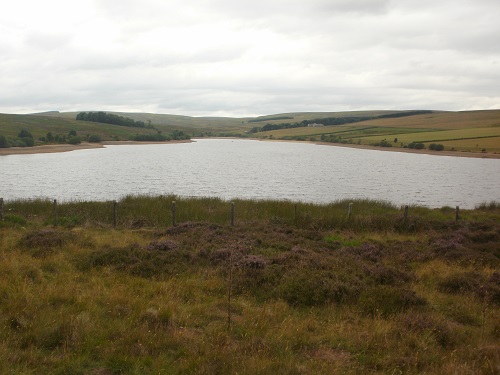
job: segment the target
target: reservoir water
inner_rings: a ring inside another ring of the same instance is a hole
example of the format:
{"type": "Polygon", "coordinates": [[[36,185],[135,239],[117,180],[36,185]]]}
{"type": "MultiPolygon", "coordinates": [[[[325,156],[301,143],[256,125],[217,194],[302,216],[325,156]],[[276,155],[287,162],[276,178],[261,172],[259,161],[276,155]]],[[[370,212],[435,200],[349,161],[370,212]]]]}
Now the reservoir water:
{"type": "Polygon", "coordinates": [[[199,139],[192,143],[105,146],[105,148],[74,151],[62,153],[0,156],[0,196],[7,200],[18,199],[45,198],[62,200],[115,200],[129,194],[174,194],[182,196],[213,196],[229,199],[235,198],[274,199],[324,203],[342,199],[365,198],[390,201],[398,205],[415,204],[431,207],[454,206],[473,208],[480,203],[493,201],[500,202],[500,159],[465,158],[367,150],[292,142],[268,142],[232,139],[199,139]]]}

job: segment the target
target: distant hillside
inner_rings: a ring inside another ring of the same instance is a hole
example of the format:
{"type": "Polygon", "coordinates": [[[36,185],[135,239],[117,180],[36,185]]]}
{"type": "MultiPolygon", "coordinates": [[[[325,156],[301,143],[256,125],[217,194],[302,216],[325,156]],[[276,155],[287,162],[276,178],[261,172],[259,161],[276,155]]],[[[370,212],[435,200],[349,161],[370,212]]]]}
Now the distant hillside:
{"type": "MultiPolygon", "coordinates": [[[[376,112],[370,113],[373,118],[356,122],[319,127],[310,127],[304,126],[298,127],[262,126],[260,130],[252,135],[257,138],[270,139],[307,141],[400,148],[412,148],[453,151],[462,151],[480,153],[500,153],[500,110],[477,111],[417,113],[413,111],[394,113],[387,113],[375,116],[376,112]]],[[[368,112],[352,112],[353,116],[367,117],[368,112]]]]}
{"type": "MultiPolygon", "coordinates": [[[[122,112],[106,111],[106,113],[114,114],[151,124],[164,131],[172,131],[176,129],[180,129],[186,132],[195,135],[243,135],[258,123],[264,124],[268,122],[273,124],[294,121],[311,120],[320,117],[342,117],[365,116],[377,116],[391,114],[402,111],[363,111],[341,112],[304,112],[276,114],[265,116],[238,118],[228,117],[195,117],[179,115],[146,113],[122,112]]],[[[45,112],[47,113],[36,114],[47,117],[55,117],[67,119],[75,119],[79,112],[45,112]]]]}
{"type": "Polygon", "coordinates": [[[0,114],[0,137],[5,137],[9,139],[17,138],[19,133],[23,129],[31,133],[35,141],[46,137],[50,132],[52,137],[61,136],[66,136],[70,133],[75,134],[84,141],[93,135],[99,137],[102,141],[111,140],[128,140],[138,135],[148,135],[157,134],[157,130],[137,128],[129,128],[121,126],[106,124],[83,121],[79,121],[61,116],[54,112],[54,115],[45,114],[27,115],[0,114]]]}
{"type": "Polygon", "coordinates": [[[53,111],[29,115],[18,115],[0,114],[0,136],[12,137],[17,135],[22,128],[31,132],[35,138],[43,137],[49,132],[56,134],[62,134],[74,131],[84,138],[91,134],[96,134],[103,140],[127,140],[139,135],[170,134],[177,130],[193,137],[216,136],[230,136],[253,137],[265,139],[299,140],[392,147],[398,148],[421,143],[424,148],[435,147],[449,151],[458,151],[500,153],[500,110],[465,111],[461,112],[429,111],[406,110],[408,111],[380,110],[374,111],[320,112],[298,112],[271,114],[266,116],[240,118],[222,117],[195,117],[167,114],[116,112],[107,112],[153,125],[154,129],[128,127],[82,121],[76,121],[77,112],[63,112],[53,111]],[[304,123],[301,127],[274,126],[275,125],[304,123]],[[306,127],[312,122],[322,123],[324,127],[306,127]]]}

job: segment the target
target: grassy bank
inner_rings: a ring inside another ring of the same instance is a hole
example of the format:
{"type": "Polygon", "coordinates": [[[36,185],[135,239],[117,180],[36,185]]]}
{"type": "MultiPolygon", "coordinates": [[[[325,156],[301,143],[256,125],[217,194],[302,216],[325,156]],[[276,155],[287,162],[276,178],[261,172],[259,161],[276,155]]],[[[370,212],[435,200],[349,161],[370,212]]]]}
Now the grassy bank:
{"type": "Polygon", "coordinates": [[[450,112],[435,112],[431,114],[424,114],[393,118],[379,118],[350,124],[319,127],[303,127],[259,132],[252,135],[258,138],[284,140],[294,140],[320,142],[328,142],[336,144],[375,146],[393,150],[407,148],[412,144],[419,143],[428,151],[432,145],[442,145],[443,150],[450,152],[465,152],[473,154],[500,154],[500,130],[499,125],[500,111],[496,110],[490,111],[450,112]]]}
{"type": "Polygon", "coordinates": [[[58,227],[53,227],[53,201],[5,201],[4,221],[0,223],[0,274],[1,321],[0,366],[1,373],[120,374],[166,373],[315,374],[409,373],[472,374],[494,374],[499,372],[500,300],[499,246],[500,240],[500,205],[488,204],[474,210],[461,211],[457,222],[454,208],[430,209],[411,206],[405,221],[403,209],[384,202],[354,201],[350,218],[346,201],[323,205],[268,201],[235,201],[234,227],[230,225],[230,203],[217,199],[188,199],[171,196],[157,197],[129,197],[117,202],[117,226],[113,229],[113,202],[70,202],[57,206],[58,227]],[[176,226],[172,226],[172,203],[176,201],[176,226]]]}

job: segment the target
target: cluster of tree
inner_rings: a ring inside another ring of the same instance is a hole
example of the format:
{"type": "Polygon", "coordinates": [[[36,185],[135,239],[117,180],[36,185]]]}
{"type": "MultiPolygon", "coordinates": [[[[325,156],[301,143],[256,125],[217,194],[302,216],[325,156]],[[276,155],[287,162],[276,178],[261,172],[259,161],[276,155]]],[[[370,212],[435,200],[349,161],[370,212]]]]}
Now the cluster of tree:
{"type": "Polygon", "coordinates": [[[359,116],[357,117],[338,117],[320,118],[309,120],[304,120],[300,122],[290,123],[272,124],[268,123],[262,127],[255,127],[250,130],[250,133],[254,133],[267,131],[274,130],[303,127],[306,127],[311,124],[317,123],[322,124],[326,126],[336,125],[340,125],[358,122],[370,120],[376,117],[364,116],[359,116]]]}
{"type": "Polygon", "coordinates": [[[131,139],[135,141],[146,142],[159,142],[175,140],[189,140],[191,137],[183,132],[184,131],[174,130],[174,132],[168,135],[165,135],[158,131],[156,134],[139,134],[135,136],[131,139]]]}
{"type": "MultiPolygon", "coordinates": [[[[309,124],[318,123],[322,124],[326,126],[341,125],[359,122],[381,118],[394,118],[433,113],[431,110],[418,110],[414,111],[408,111],[382,115],[378,116],[364,116],[342,117],[336,117],[320,118],[309,120],[304,120],[300,122],[290,123],[272,124],[268,123],[261,127],[254,127],[248,132],[253,133],[292,128],[307,127],[309,124]]],[[[257,119],[247,121],[250,122],[256,122],[260,121],[271,120],[270,118],[262,120],[257,119]]],[[[271,119],[273,120],[277,120],[282,118],[276,117],[271,119]]]]}
{"type": "Polygon", "coordinates": [[[431,150],[438,151],[443,151],[444,149],[444,145],[442,144],[431,143],[429,146],[430,151],[431,150]]]}
{"type": "MultiPolygon", "coordinates": [[[[44,136],[38,138],[37,144],[79,144],[82,142],[82,138],[78,136],[76,130],[71,130],[66,134],[54,134],[50,131],[44,136]]],[[[35,144],[35,139],[31,133],[27,129],[22,129],[18,134],[16,138],[8,138],[0,134],[0,148],[19,147],[33,147],[35,144]]],[[[102,141],[99,135],[87,135],[86,140],[89,142],[93,142],[97,143],[102,141]]]]}
{"type": "Polygon", "coordinates": [[[40,142],[52,144],[50,143],[69,144],[80,144],[82,141],[80,137],[77,134],[75,130],[71,130],[66,134],[55,134],[55,135],[51,132],[50,131],[44,136],[39,138],[40,142]]]}
{"type": "Polygon", "coordinates": [[[260,122],[275,120],[293,119],[295,117],[289,116],[277,116],[272,118],[268,117],[264,118],[259,118],[248,120],[249,123],[260,122]]]}
{"type": "Polygon", "coordinates": [[[425,144],[420,142],[412,142],[407,145],[407,148],[414,149],[425,149],[425,144]]]}
{"type": "Polygon", "coordinates": [[[153,124],[152,126],[149,120],[148,125],[142,121],[136,121],[130,118],[125,117],[100,111],[101,112],[81,112],[76,116],[76,120],[95,122],[116,125],[120,126],[133,127],[154,129],[153,124]]]}
{"type": "MultiPolygon", "coordinates": [[[[411,149],[425,149],[425,144],[421,142],[412,142],[405,146],[411,149]]],[[[442,144],[431,143],[429,146],[429,150],[439,151],[443,151],[444,149],[444,145],[442,144]]]]}
{"type": "Polygon", "coordinates": [[[35,142],[33,135],[27,129],[22,129],[18,134],[16,138],[8,138],[4,136],[0,136],[0,148],[17,147],[30,147],[34,146],[35,142]]]}
{"type": "Polygon", "coordinates": [[[430,114],[434,112],[435,111],[429,110],[417,110],[413,111],[410,111],[400,112],[389,114],[381,115],[376,118],[397,118],[411,116],[425,114],[430,114]]]}
{"type": "Polygon", "coordinates": [[[385,139],[384,139],[379,142],[373,143],[373,146],[384,147],[392,147],[392,144],[388,141],[385,139]]]}

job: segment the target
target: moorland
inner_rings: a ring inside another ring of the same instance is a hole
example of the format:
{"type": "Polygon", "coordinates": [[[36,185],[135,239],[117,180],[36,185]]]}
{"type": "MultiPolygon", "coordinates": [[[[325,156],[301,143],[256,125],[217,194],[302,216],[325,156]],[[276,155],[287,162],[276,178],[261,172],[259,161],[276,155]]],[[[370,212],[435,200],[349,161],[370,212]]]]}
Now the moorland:
{"type": "Polygon", "coordinates": [[[487,157],[500,157],[500,110],[468,111],[459,112],[420,110],[416,111],[378,111],[290,113],[248,118],[208,117],[195,117],[161,114],[100,112],[112,117],[120,117],[127,120],[122,123],[106,123],[106,116],[97,116],[90,122],[91,116],[82,116],[82,112],[49,112],[30,115],[18,115],[0,114],[0,150],[3,154],[14,153],[22,146],[50,145],[62,143],[84,144],[118,141],[142,141],[151,142],[160,141],[183,140],[193,137],[237,137],[276,140],[317,142],[354,147],[374,148],[387,150],[421,152],[462,156],[487,157]]]}
{"type": "Polygon", "coordinates": [[[497,203],[484,204],[472,210],[457,211],[450,207],[435,209],[412,206],[406,211],[387,202],[354,201],[350,215],[347,200],[324,205],[277,201],[234,201],[234,205],[216,198],[187,199],[174,196],[130,196],[116,202],[68,202],[55,206],[49,200],[5,201],[0,222],[0,322],[0,369],[1,373],[51,374],[367,374],[497,374],[500,369],[500,275],[499,271],[500,208],[497,203]]]}

